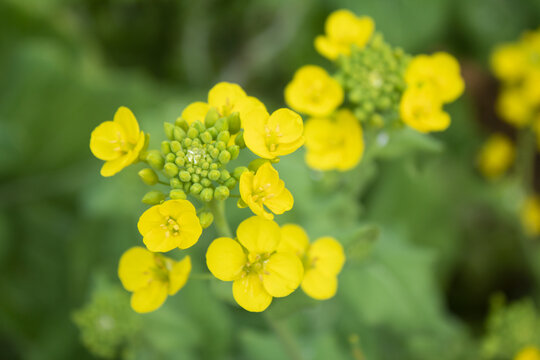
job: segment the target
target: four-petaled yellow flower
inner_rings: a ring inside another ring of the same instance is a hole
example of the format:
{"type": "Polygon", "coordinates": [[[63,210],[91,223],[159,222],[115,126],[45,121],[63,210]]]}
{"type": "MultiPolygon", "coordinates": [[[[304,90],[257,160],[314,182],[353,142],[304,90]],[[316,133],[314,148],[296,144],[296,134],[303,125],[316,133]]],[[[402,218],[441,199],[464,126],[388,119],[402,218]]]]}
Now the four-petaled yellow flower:
{"type": "Polygon", "coordinates": [[[533,346],[529,346],[522,349],[514,358],[514,360],[540,360],[540,349],[537,348],[533,346]]]}
{"type": "Polygon", "coordinates": [[[525,231],[529,236],[536,236],[540,235],[540,198],[537,194],[533,196],[529,196],[525,201],[522,207],[521,214],[521,221],[525,231]]]}
{"type": "Polygon", "coordinates": [[[145,137],[144,132],[140,131],[138,122],[132,112],[127,107],[120,107],[115,114],[113,121],[107,121],[102,123],[92,131],[90,142],[90,150],[98,159],[106,161],[101,170],[101,175],[105,177],[113,176],[124,168],[138,160],[139,155],[145,144],[145,137]]]}
{"type": "Polygon", "coordinates": [[[206,254],[207,265],[212,274],[217,278],[223,281],[233,281],[233,297],[242,308],[252,312],[262,312],[270,305],[273,297],[283,297],[289,295],[299,286],[303,276],[303,267],[301,261],[294,254],[276,251],[281,240],[281,231],[276,222],[255,216],[245,220],[238,226],[237,233],[238,241],[224,237],[214,240],[209,247],[206,254]]]}
{"type": "Polygon", "coordinates": [[[527,99],[522,87],[513,86],[503,89],[498,98],[496,104],[496,110],[499,116],[508,123],[517,128],[522,128],[529,125],[531,123],[533,115],[533,108],[527,99]]]}
{"type": "Polygon", "coordinates": [[[279,177],[278,173],[268,161],[257,169],[256,173],[250,171],[246,171],[241,174],[239,188],[242,201],[257,215],[262,216],[267,219],[272,220],[274,216],[271,212],[266,211],[265,206],[272,212],[278,215],[292,209],[294,201],[292,195],[289,190],[285,188],[285,184],[279,177]]]}
{"type": "Polygon", "coordinates": [[[125,289],[133,293],[131,299],[131,306],[133,310],[139,313],[145,313],[153,311],[159,308],[165,301],[168,295],[174,295],[185,285],[191,271],[191,261],[189,255],[180,261],[175,261],[160,254],[153,253],[141,247],[133,247],[125,252],[120,259],[118,273],[120,279],[125,289]]]}
{"type": "Polygon", "coordinates": [[[244,140],[246,145],[252,152],[261,157],[267,159],[273,159],[293,152],[303,145],[304,141],[303,132],[303,123],[302,118],[298,114],[291,110],[283,108],[275,111],[270,116],[266,110],[258,108],[252,107],[247,116],[249,120],[243,123],[244,129],[244,140]]]}
{"type": "Polygon", "coordinates": [[[317,51],[323,56],[331,60],[335,60],[341,55],[349,56],[351,52],[351,46],[355,45],[360,48],[364,47],[370,39],[374,31],[375,26],[374,21],[368,16],[358,17],[353,13],[344,9],[335,11],[329,15],[325,23],[325,35],[320,35],[316,37],[314,44],[317,51]]]}
{"type": "Polygon", "coordinates": [[[306,147],[307,151],[306,156],[306,162],[311,168],[324,171],[336,169],[342,171],[349,170],[358,164],[362,157],[364,149],[364,143],[362,129],[359,123],[350,110],[344,109],[336,112],[332,118],[315,118],[311,119],[306,123],[305,130],[306,147]]]}
{"type": "Polygon", "coordinates": [[[405,78],[406,82],[409,87],[429,87],[429,90],[437,95],[443,103],[451,102],[457,99],[464,91],[464,82],[461,76],[459,63],[454,57],[447,53],[443,52],[438,52],[431,55],[420,55],[413,58],[407,68],[405,74],[405,78]]]}
{"type": "Polygon", "coordinates": [[[479,153],[477,161],[479,169],[484,176],[492,179],[497,178],[504,174],[513,163],[515,156],[515,149],[513,143],[506,135],[497,133],[490,136],[483,146],[479,153]]]}
{"type": "Polygon", "coordinates": [[[143,241],[149,250],[155,252],[166,252],[176,248],[185,249],[194,245],[198,240],[202,232],[202,228],[193,205],[188,200],[168,200],[145,211],[141,216],[137,225],[140,233],[143,237],[143,241]]]}
{"type": "Polygon", "coordinates": [[[521,44],[517,43],[505,43],[507,44],[502,44],[495,48],[490,60],[492,69],[496,77],[505,81],[517,81],[524,75],[527,69],[526,65],[527,62],[525,50],[521,44]]]}
{"type": "Polygon", "coordinates": [[[425,87],[422,88],[412,87],[406,90],[401,98],[400,107],[400,115],[404,123],[416,130],[424,133],[434,131],[441,131],[447,129],[450,124],[450,116],[442,110],[442,104],[440,99],[436,93],[434,93],[432,89],[425,87]]]}
{"type": "Polygon", "coordinates": [[[301,285],[302,290],[309,296],[318,300],[323,300],[331,298],[336,294],[338,285],[337,276],[340,272],[345,262],[345,255],[342,245],[335,239],[331,237],[323,237],[310,244],[308,237],[304,230],[300,226],[293,224],[287,224],[282,227],[282,239],[278,247],[278,251],[293,253],[299,257],[303,262],[304,268],[304,276],[301,285]]]}
{"type": "Polygon", "coordinates": [[[292,81],[285,87],[285,99],[288,105],[293,109],[299,112],[307,114],[311,116],[325,116],[329,115],[338,107],[342,104],[344,97],[344,92],[340,84],[334,79],[321,67],[312,65],[306,65],[299,69],[295,74],[292,81]]]}
{"type": "Polygon", "coordinates": [[[208,94],[208,103],[200,102],[195,102],[187,106],[180,116],[190,124],[197,120],[204,123],[205,117],[211,107],[215,108],[218,112],[220,116],[225,117],[230,115],[235,112],[238,112],[241,122],[250,110],[257,109],[266,111],[264,104],[254,97],[248,96],[242,88],[237,84],[225,82],[220,82],[211,89],[208,94]]]}

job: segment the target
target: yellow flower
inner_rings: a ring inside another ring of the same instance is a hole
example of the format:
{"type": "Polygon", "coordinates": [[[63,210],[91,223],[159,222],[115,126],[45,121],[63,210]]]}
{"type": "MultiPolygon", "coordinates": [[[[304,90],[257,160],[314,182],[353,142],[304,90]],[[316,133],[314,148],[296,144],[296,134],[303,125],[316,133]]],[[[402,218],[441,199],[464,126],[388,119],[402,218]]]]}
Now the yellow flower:
{"type": "Polygon", "coordinates": [[[521,219],[525,232],[530,236],[536,236],[540,235],[540,197],[536,195],[528,197],[523,205],[521,213],[521,219]]]}
{"type": "Polygon", "coordinates": [[[336,108],[342,104],[344,97],[344,93],[340,84],[334,79],[321,67],[312,65],[307,65],[297,70],[292,81],[285,87],[285,99],[288,105],[293,109],[299,112],[314,116],[326,116],[331,114],[336,108]]]}
{"type": "Polygon", "coordinates": [[[113,121],[107,121],[102,123],[92,131],[90,142],[90,150],[98,159],[106,161],[101,170],[101,175],[105,177],[113,176],[124,168],[138,160],[139,155],[145,144],[145,134],[140,130],[136,119],[131,111],[125,107],[120,107],[115,114],[113,121]]]}
{"type": "Polygon", "coordinates": [[[153,253],[141,247],[133,247],[125,252],[120,259],[118,271],[118,275],[125,289],[133,293],[131,299],[131,306],[133,310],[139,313],[145,313],[153,311],[159,308],[165,301],[168,295],[174,295],[185,285],[191,271],[191,261],[189,256],[178,262],[159,254],[153,253]]]}
{"type": "Polygon", "coordinates": [[[527,98],[523,93],[519,87],[512,87],[511,88],[507,88],[502,91],[497,100],[496,106],[496,110],[500,117],[508,123],[518,128],[521,128],[529,125],[532,120],[532,114],[533,110],[525,98],[527,98]]]}
{"type": "Polygon", "coordinates": [[[450,124],[450,116],[442,110],[442,104],[438,96],[430,89],[426,87],[422,88],[417,88],[413,87],[407,89],[402,96],[400,104],[400,115],[404,123],[416,130],[420,132],[442,131],[448,128],[450,124]]]}
{"type": "Polygon", "coordinates": [[[263,207],[265,206],[272,212],[278,215],[283,213],[291,209],[294,201],[292,195],[289,190],[285,188],[285,184],[279,177],[278,173],[268,161],[258,168],[256,173],[250,171],[246,171],[241,174],[239,188],[242,199],[256,215],[262,216],[267,219],[272,220],[274,216],[263,207]]]}
{"type": "Polygon", "coordinates": [[[527,72],[525,77],[523,81],[523,94],[526,100],[530,107],[536,107],[540,102],[540,68],[536,68],[538,69],[533,69],[527,72]]]}
{"type": "Polygon", "coordinates": [[[250,120],[243,123],[244,129],[244,140],[247,146],[252,152],[261,157],[267,159],[273,159],[277,157],[289,154],[295,151],[304,143],[302,118],[298,114],[291,110],[283,108],[277,110],[270,115],[267,111],[262,109],[253,107],[247,116],[250,120]]]}
{"type": "Polygon", "coordinates": [[[193,206],[188,200],[168,200],[159,205],[156,205],[145,211],[141,216],[138,223],[138,229],[143,238],[144,243],[150,251],[157,252],[167,252],[177,247],[181,249],[185,249],[194,245],[198,240],[202,232],[202,228],[193,206]]]}
{"type": "Polygon", "coordinates": [[[517,81],[522,78],[526,69],[526,54],[524,49],[521,44],[509,43],[500,45],[495,49],[491,56],[490,63],[491,61],[491,67],[496,77],[502,80],[512,82],[517,81]]]}
{"type": "Polygon", "coordinates": [[[299,285],[302,280],[303,272],[302,262],[293,254],[276,251],[281,240],[281,232],[279,227],[275,222],[255,216],[245,220],[238,226],[237,233],[238,241],[224,237],[215,239],[210,245],[206,254],[207,265],[212,274],[217,278],[223,281],[233,281],[233,297],[242,308],[252,312],[262,312],[270,305],[273,297],[284,297],[293,292],[299,285]]]}
{"type": "Polygon", "coordinates": [[[514,360],[540,360],[540,351],[538,348],[531,346],[522,349],[514,358],[514,360]]]}
{"type": "Polygon", "coordinates": [[[325,23],[325,31],[326,35],[320,35],[316,37],[314,44],[317,51],[323,56],[331,60],[337,59],[339,55],[349,56],[351,52],[351,46],[355,45],[360,48],[364,47],[370,39],[374,31],[375,24],[371,18],[366,16],[358,17],[353,13],[344,9],[335,11],[329,15],[325,23]]]}
{"type": "Polygon", "coordinates": [[[241,120],[246,117],[247,113],[254,109],[262,110],[266,111],[264,104],[254,97],[248,96],[242,88],[237,84],[225,82],[220,82],[211,89],[208,94],[208,103],[200,102],[195,102],[187,106],[180,116],[190,124],[197,120],[203,122],[208,111],[212,107],[216,109],[221,117],[225,117],[230,115],[235,112],[238,112],[241,120]]]}
{"type": "Polygon", "coordinates": [[[305,130],[306,146],[307,151],[306,156],[306,162],[311,168],[324,171],[336,169],[342,171],[348,170],[354,167],[358,164],[362,157],[364,149],[364,143],[362,129],[359,123],[350,110],[344,109],[336,112],[332,118],[314,118],[309,120],[306,124],[305,130]]]}
{"type": "Polygon", "coordinates": [[[490,136],[483,146],[478,156],[477,162],[480,170],[483,175],[488,178],[497,178],[504,174],[513,163],[515,156],[515,149],[510,139],[506,136],[502,134],[495,134],[490,136]]]}
{"type": "Polygon", "coordinates": [[[413,58],[407,68],[405,75],[406,84],[410,87],[430,87],[432,92],[436,93],[443,103],[451,102],[458,98],[464,91],[464,81],[460,74],[460,68],[459,64],[455,58],[449,54],[444,52],[439,52],[432,55],[420,55],[413,58]]]}
{"type": "Polygon", "coordinates": [[[323,300],[331,298],[336,294],[338,285],[337,276],[340,272],[345,261],[345,256],[343,248],[337,240],[331,237],[323,237],[310,244],[308,237],[304,230],[300,226],[293,224],[286,224],[281,228],[282,232],[282,239],[278,247],[278,251],[293,253],[303,260],[304,268],[304,275],[301,287],[306,294],[314,299],[323,300]]]}

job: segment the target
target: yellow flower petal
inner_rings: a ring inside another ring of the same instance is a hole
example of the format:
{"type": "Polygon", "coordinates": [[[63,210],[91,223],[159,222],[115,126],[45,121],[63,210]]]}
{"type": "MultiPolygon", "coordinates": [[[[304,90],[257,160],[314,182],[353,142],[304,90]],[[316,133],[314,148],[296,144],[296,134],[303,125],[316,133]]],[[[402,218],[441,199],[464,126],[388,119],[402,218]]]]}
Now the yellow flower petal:
{"type": "Polygon", "coordinates": [[[126,161],[126,157],[125,156],[114,160],[108,161],[105,162],[102,167],[100,171],[100,174],[104,177],[109,177],[114,175],[121,171],[124,168],[129,165],[126,161]]]}
{"type": "Polygon", "coordinates": [[[118,143],[121,139],[126,138],[126,134],[123,128],[117,123],[111,121],[107,121],[102,123],[93,130],[91,134],[90,147],[91,151],[96,158],[107,161],[114,160],[120,157],[121,155],[120,149],[118,143]]]}
{"type": "Polygon", "coordinates": [[[193,213],[184,213],[178,217],[178,223],[180,226],[180,241],[178,245],[179,249],[186,249],[196,244],[200,237],[202,233],[202,227],[199,218],[193,213]]]}
{"type": "Polygon", "coordinates": [[[307,254],[309,264],[323,274],[329,277],[337,275],[341,270],[345,261],[345,254],[342,245],[335,239],[331,237],[322,237],[314,242],[310,247],[307,254]]]}
{"type": "MultiPolygon", "coordinates": [[[[287,211],[291,210],[294,204],[294,200],[292,195],[289,190],[284,188],[279,194],[264,201],[264,205],[271,211],[275,214],[278,215],[282,214],[287,211]]],[[[282,182],[284,181],[279,180],[282,182]]]]}
{"type": "Polygon", "coordinates": [[[400,104],[400,114],[404,123],[416,130],[420,132],[441,131],[446,129],[450,124],[450,118],[448,114],[442,110],[442,103],[435,93],[429,88],[413,88],[406,89],[403,95],[400,104]]]}
{"type": "Polygon", "coordinates": [[[238,227],[237,234],[239,242],[251,253],[257,254],[272,253],[277,247],[281,238],[280,228],[274,221],[268,220],[258,216],[253,216],[243,221],[238,227]]]}
{"type": "Polygon", "coordinates": [[[340,55],[346,55],[346,56],[350,55],[351,51],[350,45],[345,44],[341,44],[334,42],[326,36],[319,35],[315,38],[314,43],[315,48],[317,52],[328,59],[332,60],[336,60],[340,55]]]}
{"type": "Polygon", "coordinates": [[[223,116],[228,116],[232,111],[234,107],[247,97],[246,93],[244,91],[239,85],[232,83],[224,82],[220,82],[213,87],[209,92],[208,97],[208,104],[213,107],[217,108],[219,113],[223,116]]]}
{"type": "Polygon", "coordinates": [[[177,236],[173,236],[168,230],[157,227],[145,234],[143,238],[143,242],[150,251],[155,252],[167,252],[174,249],[178,246],[181,239],[177,236]]]}
{"type": "Polygon", "coordinates": [[[206,263],[211,273],[217,278],[223,281],[232,281],[238,278],[242,274],[243,269],[247,262],[247,258],[240,244],[233,239],[222,237],[214,240],[210,245],[206,253],[206,263]]]}
{"type": "Polygon", "coordinates": [[[282,108],[273,112],[269,118],[266,126],[272,131],[277,133],[279,144],[290,143],[295,141],[302,136],[303,130],[303,122],[301,116],[289,109],[282,108]]]}
{"type": "Polygon", "coordinates": [[[526,52],[520,44],[502,44],[497,47],[491,56],[491,67],[496,77],[502,80],[509,81],[515,81],[523,77],[524,73],[526,70],[526,52]]]}
{"type": "Polygon", "coordinates": [[[497,178],[504,174],[512,164],[515,158],[515,150],[511,140],[506,135],[497,133],[490,136],[483,146],[478,156],[477,162],[479,169],[484,176],[491,179],[497,178]]]}
{"type": "Polygon", "coordinates": [[[187,200],[168,200],[157,206],[160,212],[165,218],[169,216],[175,219],[179,218],[184,213],[196,214],[195,208],[191,202],[187,200]]]}
{"type": "Polygon", "coordinates": [[[181,115],[182,119],[183,119],[189,124],[190,124],[198,120],[204,123],[205,117],[210,107],[210,105],[206,103],[202,102],[194,102],[187,106],[183,111],[181,115]]]}
{"type": "Polygon", "coordinates": [[[117,111],[114,116],[114,122],[120,125],[124,130],[128,141],[132,143],[136,143],[139,138],[140,131],[138,123],[133,113],[127,107],[121,106],[117,111]]]}
{"type": "Polygon", "coordinates": [[[169,283],[168,294],[173,295],[177,293],[186,283],[189,277],[192,267],[190,256],[187,256],[179,262],[175,262],[172,268],[169,273],[169,283]]]}
{"type": "Polygon", "coordinates": [[[265,289],[271,296],[278,297],[283,297],[288,295],[294,291],[299,286],[303,276],[303,265],[296,255],[289,253],[274,253],[264,265],[263,272],[263,284],[265,289]]]}
{"type": "Polygon", "coordinates": [[[243,99],[239,101],[236,105],[233,110],[238,112],[240,117],[241,123],[241,127],[244,128],[244,122],[248,120],[250,112],[257,112],[262,114],[267,113],[266,107],[261,101],[256,98],[252,96],[248,96],[243,99]]]}
{"type": "Polygon", "coordinates": [[[154,280],[145,287],[136,291],[132,294],[131,301],[131,306],[133,310],[139,313],[146,313],[151,312],[159,308],[165,301],[167,297],[168,289],[168,283],[154,280]]]}
{"type": "Polygon", "coordinates": [[[316,269],[311,269],[306,271],[301,285],[302,290],[309,296],[315,299],[320,300],[324,300],[328,299],[332,297],[336,294],[338,282],[336,276],[329,276],[316,269]]]}
{"type": "Polygon", "coordinates": [[[533,117],[533,109],[530,104],[526,101],[526,97],[521,88],[509,88],[502,91],[497,100],[496,107],[497,113],[508,123],[517,128],[522,128],[529,125],[532,121],[533,117]]]}
{"type": "Polygon", "coordinates": [[[272,298],[265,289],[258,275],[254,273],[251,273],[246,276],[233,282],[233,297],[240,306],[246,310],[252,312],[262,312],[270,305],[272,298]]]}
{"type": "Polygon", "coordinates": [[[292,253],[296,255],[302,259],[309,245],[309,239],[306,233],[303,228],[295,224],[287,224],[281,227],[281,233],[282,235],[281,240],[277,249],[278,252],[283,252],[292,253]]]}
{"type": "Polygon", "coordinates": [[[143,213],[140,217],[137,225],[139,231],[142,236],[144,236],[148,233],[154,229],[159,227],[166,222],[166,218],[161,214],[160,209],[160,205],[155,205],[150,208],[143,213]]]}
{"type": "Polygon", "coordinates": [[[154,254],[147,250],[141,247],[132,247],[121,256],[118,269],[118,275],[125,289],[129,291],[135,291],[146,286],[151,279],[151,274],[148,270],[154,266],[155,266],[154,254]]]}

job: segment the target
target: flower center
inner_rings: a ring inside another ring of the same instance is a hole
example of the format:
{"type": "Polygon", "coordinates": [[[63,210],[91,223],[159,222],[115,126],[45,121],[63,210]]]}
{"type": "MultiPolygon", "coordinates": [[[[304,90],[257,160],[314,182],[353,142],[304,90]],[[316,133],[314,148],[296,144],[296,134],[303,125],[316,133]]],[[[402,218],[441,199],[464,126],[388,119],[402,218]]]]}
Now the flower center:
{"type": "Polygon", "coordinates": [[[248,253],[248,261],[244,268],[244,270],[246,274],[252,273],[256,273],[257,274],[262,275],[263,271],[264,271],[264,267],[270,257],[271,254],[267,253],[257,254],[250,253],[249,255],[248,253]]]}
{"type": "Polygon", "coordinates": [[[251,196],[252,196],[252,200],[255,202],[263,202],[274,197],[276,195],[267,191],[271,187],[271,183],[267,183],[260,186],[256,189],[253,192],[251,196]]]}
{"type": "Polygon", "coordinates": [[[270,128],[267,124],[265,127],[265,137],[266,135],[265,141],[267,148],[271,151],[276,151],[278,146],[281,142],[280,139],[283,135],[281,132],[279,124],[278,123],[274,129],[270,128]]]}
{"type": "Polygon", "coordinates": [[[165,223],[163,223],[159,226],[163,229],[166,230],[165,236],[167,237],[174,236],[178,236],[180,232],[180,226],[176,220],[170,216],[169,215],[166,219],[165,223]]]}

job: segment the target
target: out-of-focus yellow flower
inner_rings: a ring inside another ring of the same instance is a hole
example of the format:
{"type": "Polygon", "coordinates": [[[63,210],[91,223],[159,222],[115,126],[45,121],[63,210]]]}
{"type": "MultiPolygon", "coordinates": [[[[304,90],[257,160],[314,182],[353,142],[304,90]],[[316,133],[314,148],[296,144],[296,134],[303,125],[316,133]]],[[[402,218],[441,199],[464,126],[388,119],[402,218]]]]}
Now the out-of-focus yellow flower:
{"type": "Polygon", "coordinates": [[[144,132],[140,131],[138,122],[132,112],[127,107],[120,107],[115,114],[113,121],[107,121],[102,123],[92,131],[90,142],[90,150],[98,159],[106,161],[101,170],[101,175],[105,177],[113,176],[124,168],[138,160],[139,155],[145,144],[145,137],[144,132]]]}
{"type": "Polygon", "coordinates": [[[515,149],[513,143],[506,135],[497,133],[490,136],[481,149],[478,156],[477,161],[479,169],[484,176],[492,179],[497,178],[504,174],[513,163],[515,158],[515,149]]]}
{"type": "Polygon", "coordinates": [[[320,35],[316,37],[314,44],[317,51],[323,56],[331,60],[337,59],[339,55],[349,56],[351,52],[351,46],[355,45],[360,48],[364,47],[370,39],[374,31],[375,26],[374,21],[368,16],[358,17],[353,13],[344,9],[335,11],[329,15],[325,23],[325,35],[320,35]]]}
{"type": "Polygon", "coordinates": [[[238,226],[237,233],[238,241],[224,237],[216,239],[210,244],[206,254],[207,265],[212,274],[217,278],[223,281],[233,281],[233,295],[237,303],[243,308],[252,312],[262,312],[270,305],[273,297],[283,297],[289,295],[299,286],[303,276],[303,267],[298,257],[291,253],[276,251],[281,240],[281,230],[275,222],[255,216],[245,220],[238,226]]]}
{"type": "Polygon", "coordinates": [[[176,248],[185,249],[194,245],[198,240],[202,232],[202,228],[193,206],[188,200],[168,200],[159,205],[156,205],[145,211],[141,216],[137,225],[140,233],[143,237],[143,241],[149,250],[155,252],[166,252],[176,248]]]}
{"type": "Polygon", "coordinates": [[[522,349],[514,358],[514,360],[540,360],[540,351],[538,348],[531,346],[522,349]]]}
{"type": "Polygon", "coordinates": [[[530,236],[536,236],[540,235],[540,198],[538,195],[534,195],[527,198],[524,203],[522,208],[521,215],[522,224],[526,233],[530,236]]]}
{"type": "Polygon", "coordinates": [[[291,209],[294,202],[293,197],[289,190],[285,188],[285,184],[279,177],[278,173],[268,161],[258,168],[256,173],[250,171],[246,171],[241,175],[239,188],[242,199],[256,215],[262,216],[267,219],[272,220],[274,216],[264,208],[265,206],[272,212],[279,215],[291,209]]]}
{"type": "Polygon", "coordinates": [[[285,108],[279,109],[269,115],[267,111],[259,108],[252,107],[247,116],[250,120],[243,123],[244,129],[244,140],[247,146],[252,152],[261,157],[267,159],[273,159],[277,157],[289,154],[293,152],[303,145],[304,141],[303,132],[303,122],[301,117],[293,111],[285,108]]]}
{"type": "Polygon", "coordinates": [[[496,105],[496,110],[503,120],[518,128],[524,127],[530,124],[532,120],[532,114],[533,110],[527,101],[527,97],[523,93],[522,89],[515,87],[503,89],[498,98],[496,105]]]}
{"type": "Polygon", "coordinates": [[[441,131],[447,129],[450,124],[450,116],[442,110],[442,104],[436,93],[431,89],[427,87],[420,88],[412,87],[406,90],[401,98],[400,107],[400,115],[404,123],[416,130],[423,133],[435,131],[441,131]]]}
{"type": "Polygon", "coordinates": [[[292,81],[285,87],[285,99],[288,105],[293,109],[299,112],[314,116],[325,116],[329,115],[338,107],[342,104],[344,97],[344,93],[340,84],[334,79],[321,67],[312,65],[306,65],[296,71],[292,81]]]}
{"type": "Polygon", "coordinates": [[[444,103],[452,102],[460,96],[464,90],[464,82],[461,76],[459,62],[451,55],[444,52],[439,52],[432,55],[420,55],[413,58],[410,63],[405,73],[405,78],[406,82],[409,87],[429,87],[440,99],[444,103]]]}
{"type": "Polygon", "coordinates": [[[120,279],[125,289],[133,293],[131,299],[131,305],[134,311],[141,313],[145,313],[153,311],[159,308],[165,301],[168,295],[174,295],[185,285],[191,271],[191,261],[189,255],[180,261],[175,261],[160,254],[153,253],[141,247],[133,247],[125,252],[120,259],[118,273],[120,279]]]}
{"type": "Polygon", "coordinates": [[[325,118],[313,118],[308,121],[305,128],[306,147],[307,151],[306,156],[306,162],[311,168],[324,171],[338,169],[336,170],[345,171],[354,167],[358,164],[362,157],[364,149],[364,143],[362,129],[359,123],[350,110],[343,109],[336,112],[333,117],[325,118]]]}
{"type": "Polygon", "coordinates": [[[535,107],[540,104],[540,63],[538,68],[528,71],[523,81],[523,94],[526,100],[530,107],[535,107]]]}
{"type": "Polygon", "coordinates": [[[504,81],[513,82],[522,78],[527,68],[526,54],[522,44],[512,43],[508,43],[497,46],[491,56],[490,63],[491,61],[491,67],[496,77],[504,81]]]}
{"type": "Polygon", "coordinates": [[[336,294],[338,285],[337,276],[340,272],[345,261],[345,255],[342,245],[335,239],[331,237],[323,237],[318,239],[310,245],[308,237],[304,230],[300,226],[293,224],[287,224],[282,227],[282,239],[278,247],[278,251],[293,253],[302,259],[304,266],[304,276],[301,285],[304,292],[309,296],[316,299],[321,300],[329,299],[336,294]]]}

